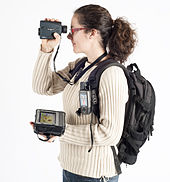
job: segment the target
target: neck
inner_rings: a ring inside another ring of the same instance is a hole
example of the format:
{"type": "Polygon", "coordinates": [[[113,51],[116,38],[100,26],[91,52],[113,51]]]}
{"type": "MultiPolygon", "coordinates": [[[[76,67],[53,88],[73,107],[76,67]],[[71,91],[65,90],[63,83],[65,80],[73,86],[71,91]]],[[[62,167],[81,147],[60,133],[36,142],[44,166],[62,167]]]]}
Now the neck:
{"type": "MultiPolygon", "coordinates": [[[[104,54],[105,50],[101,49],[102,50],[96,49],[94,51],[90,51],[90,52],[85,55],[87,55],[88,61],[89,63],[93,63],[97,58],[103,54],[104,54]]],[[[105,57],[101,60],[101,61],[105,59],[105,57]]]]}

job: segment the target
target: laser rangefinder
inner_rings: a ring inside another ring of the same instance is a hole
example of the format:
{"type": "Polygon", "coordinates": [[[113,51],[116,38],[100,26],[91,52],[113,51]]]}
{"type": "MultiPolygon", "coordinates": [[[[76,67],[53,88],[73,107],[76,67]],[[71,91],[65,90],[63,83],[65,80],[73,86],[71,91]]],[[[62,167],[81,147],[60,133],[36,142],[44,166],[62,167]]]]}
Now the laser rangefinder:
{"type": "Polygon", "coordinates": [[[40,37],[40,39],[55,39],[54,35],[53,35],[55,32],[59,34],[60,36],[62,32],[63,33],[67,33],[67,26],[63,25],[62,24],[61,22],[57,22],[47,21],[41,20],[40,23],[40,28],[38,30],[38,34],[40,37]]]}

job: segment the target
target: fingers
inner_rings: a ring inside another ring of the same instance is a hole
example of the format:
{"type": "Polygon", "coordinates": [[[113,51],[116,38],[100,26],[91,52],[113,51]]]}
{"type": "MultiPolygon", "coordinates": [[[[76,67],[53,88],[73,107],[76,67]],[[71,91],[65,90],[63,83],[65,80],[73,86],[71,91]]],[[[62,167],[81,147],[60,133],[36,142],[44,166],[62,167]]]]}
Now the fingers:
{"type": "Polygon", "coordinates": [[[53,21],[59,22],[59,20],[57,19],[51,18],[53,19],[47,18],[45,18],[45,21],[51,21],[55,22],[53,21]]]}
{"type": "Polygon", "coordinates": [[[60,35],[59,34],[55,32],[54,34],[53,34],[56,39],[59,40],[60,40],[60,35]]]}
{"type": "Polygon", "coordinates": [[[57,137],[58,136],[52,136],[48,141],[49,143],[54,142],[57,137]]]}
{"type": "Polygon", "coordinates": [[[34,122],[30,122],[30,124],[33,128],[34,130],[34,122]]]}
{"type": "Polygon", "coordinates": [[[34,125],[34,124],[31,120],[30,125],[34,125]]]}
{"type": "MultiPolygon", "coordinates": [[[[50,143],[54,142],[57,137],[58,136],[51,136],[49,140],[47,141],[50,143]]],[[[42,134],[38,134],[45,139],[46,140],[47,140],[47,136],[42,134]]],[[[33,127],[34,130],[34,122],[31,121],[31,122],[28,123],[33,127]]]]}

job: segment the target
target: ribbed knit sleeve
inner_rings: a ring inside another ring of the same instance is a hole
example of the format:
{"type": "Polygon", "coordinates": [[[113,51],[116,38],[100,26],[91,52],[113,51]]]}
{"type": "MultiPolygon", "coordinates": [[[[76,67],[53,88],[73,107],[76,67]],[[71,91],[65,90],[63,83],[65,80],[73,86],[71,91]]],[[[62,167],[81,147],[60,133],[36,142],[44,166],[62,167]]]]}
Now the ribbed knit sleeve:
{"type": "MultiPolygon", "coordinates": [[[[112,66],[105,70],[102,75],[100,80],[99,91],[100,114],[100,124],[96,123],[92,127],[94,142],[94,146],[107,146],[116,145],[119,141],[123,130],[124,120],[125,109],[125,105],[128,99],[128,90],[127,81],[123,71],[120,67],[112,66]]],[[[90,128],[90,124],[77,125],[67,124],[67,126],[64,135],[60,137],[60,141],[68,143],[75,145],[86,146],[90,146],[91,142],[90,128]]],[[[89,121],[88,123],[90,123],[90,119],[89,121]]]]}
{"type": "MultiPolygon", "coordinates": [[[[67,84],[67,82],[63,81],[56,73],[52,71],[50,67],[50,63],[52,55],[52,53],[45,53],[41,51],[39,51],[38,57],[34,67],[33,73],[32,84],[33,91],[39,94],[44,95],[53,95],[58,93],[64,90],[64,89],[67,84]]],[[[58,73],[69,80],[70,80],[71,76],[69,72],[70,70],[74,68],[75,64],[81,59],[77,59],[76,61],[72,62],[69,63],[67,67],[66,67],[62,70],[58,71],[58,73]]]]}

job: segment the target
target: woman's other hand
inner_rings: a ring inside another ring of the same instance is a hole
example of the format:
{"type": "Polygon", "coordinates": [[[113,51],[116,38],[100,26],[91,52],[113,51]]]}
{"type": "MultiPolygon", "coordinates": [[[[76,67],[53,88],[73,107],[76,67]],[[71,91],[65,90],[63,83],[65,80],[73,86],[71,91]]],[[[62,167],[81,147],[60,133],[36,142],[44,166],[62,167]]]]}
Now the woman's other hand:
{"type": "MultiPolygon", "coordinates": [[[[58,136],[55,136],[51,135],[49,140],[47,142],[51,143],[54,142],[57,137],[58,136]]],[[[47,140],[47,136],[39,134],[42,138],[43,137],[44,140],[47,140]]],[[[34,122],[30,122],[30,124],[34,130],[34,122]]]]}

